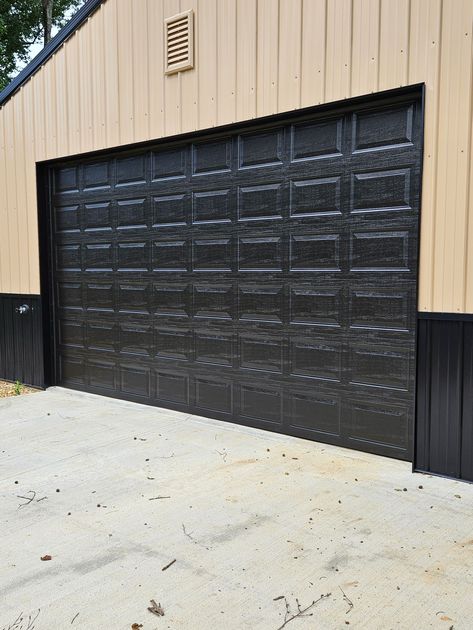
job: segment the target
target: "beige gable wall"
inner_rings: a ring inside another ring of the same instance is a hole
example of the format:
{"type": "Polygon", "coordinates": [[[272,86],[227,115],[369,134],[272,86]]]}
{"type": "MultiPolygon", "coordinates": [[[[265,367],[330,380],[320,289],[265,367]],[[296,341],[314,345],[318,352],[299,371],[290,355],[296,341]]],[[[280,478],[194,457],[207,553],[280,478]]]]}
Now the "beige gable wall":
{"type": "Polygon", "coordinates": [[[473,228],[472,91],[473,57],[472,48],[473,0],[107,0],[44,66],[0,110],[0,292],[40,293],[39,276],[35,162],[192,131],[420,82],[426,82],[425,153],[423,178],[419,310],[473,313],[473,228]],[[196,11],[196,69],[165,78],[163,55],[163,18],[191,8],[196,11]]]}

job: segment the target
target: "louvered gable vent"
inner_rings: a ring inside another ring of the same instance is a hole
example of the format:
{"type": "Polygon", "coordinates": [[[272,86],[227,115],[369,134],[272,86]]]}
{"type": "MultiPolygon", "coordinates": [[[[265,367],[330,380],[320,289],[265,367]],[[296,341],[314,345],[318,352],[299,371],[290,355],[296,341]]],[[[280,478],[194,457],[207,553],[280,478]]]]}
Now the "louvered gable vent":
{"type": "Polygon", "coordinates": [[[194,64],[193,39],[193,11],[191,10],[169,18],[165,20],[166,71],[166,75],[176,72],[193,68],[194,64]]]}

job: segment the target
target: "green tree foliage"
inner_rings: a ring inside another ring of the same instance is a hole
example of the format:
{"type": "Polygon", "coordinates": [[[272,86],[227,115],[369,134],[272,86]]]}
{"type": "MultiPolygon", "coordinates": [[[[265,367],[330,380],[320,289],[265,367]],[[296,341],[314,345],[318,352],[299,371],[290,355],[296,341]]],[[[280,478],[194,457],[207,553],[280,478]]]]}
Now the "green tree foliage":
{"type": "Polygon", "coordinates": [[[50,36],[50,30],[51,26],[61,27],[65,22],[72,11],[82,5],[85,0],[0,0],[0,90],[4,88],[18,72],[18,68],[30,59],[30,45],[42,42],[46,44],[50,36]]]}

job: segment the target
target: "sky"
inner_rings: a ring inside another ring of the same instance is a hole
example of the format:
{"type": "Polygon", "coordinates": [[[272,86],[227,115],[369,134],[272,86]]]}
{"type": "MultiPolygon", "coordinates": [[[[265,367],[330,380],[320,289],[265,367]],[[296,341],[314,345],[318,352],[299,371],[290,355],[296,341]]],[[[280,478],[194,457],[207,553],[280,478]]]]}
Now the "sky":
{"type": "MultiPolygon", "coordinates": [[[[29,61],[25,63],[18,66],[18,72],[20,72],[36,55],[40,53],[43,48],[43,44],[41,39],[41,41],[37,43],[30,46],[29,51],[29,61]]],[[[72,8],[65,16],[68,21],[78,9],[72,8]]],[[[57,27],[53,27],[52,32],[52,38],[57,34],[59,30],[57,27]]]]}

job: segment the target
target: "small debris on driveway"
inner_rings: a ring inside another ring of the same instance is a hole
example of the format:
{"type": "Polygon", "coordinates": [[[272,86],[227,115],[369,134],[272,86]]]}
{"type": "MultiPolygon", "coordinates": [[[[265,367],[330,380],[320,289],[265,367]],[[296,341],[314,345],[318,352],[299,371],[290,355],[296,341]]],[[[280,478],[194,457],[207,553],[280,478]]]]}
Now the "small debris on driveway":
{"type": "Polygon", "coordinates": [[[138,630],[143,627],[143,624],[134,623],[131,625],[131,629],[134,630],[138,630]]]}
{"type": "Polygon", "coordinates": [[[173,559],[172,561],[162,568],[162,571],[165,571],[173,565],[176,561],[176,559],[173,559]]]}
{"type": "Polygon", "coordinates": [[[277,630],[281,630],[292,621],[297,618],[313,616],[313,612],[307,612],[314,606],[323,599],[331,597],[331,593],[327,593],[322,595],[316,600],[312,601],[312,603],[302,609],[298,599],[295,600],[297,605],[297,612],[295,613],[292,612],[291,607],[285,596],[283,596],[285,603],[286,610],[283,624],[277,630]]]}
{"type": "Polygon", "coordinates": [[[339,588],[343,596],[344,601],[348,604],[349,607],[345,614],[347,614],[352,610],[354,606],[353,602],[349,599],[341,587],[339,585],[339,588]]]}
{"type": "Polygon", "coordinates": [[[150,502],[152,500],[165,499],[169,499],[172,497],[168,496],[155,496],[157,497],[153,497],[149,498],[150,502]]]}
{"type": "Polygon", "coordinates": [[[17,495],[17,498],[24,499],[26,502],[19,505],[17,509],[24,507],[28,505],[34,500],[36,496],[36,492],[34,491],[28,491],[27,495],[28,494],[30,494],[33,496],[28,497],[20,495],[17,495]]]}
{"type": "Polygon", "coordinates": [[[71,626],[72,625],[79,615],[80,614],[79,612],[72,618],[71,622],[71,626]]]}
{"type": "Polygon", "coordinates": [[[151,606],[148,607],[148,611],[158,616],[164,616],[164,611],[160,603],[158,605],[154,599],[150,600],[151,606]]]}
{"type": "Polygon", "coordinates": [[[48,561],[52,560],[52,556],[50,555],[45,555],[40,558],[42,562],[43,561],[48,561]]]}
{"type": "Polygon", "coordinates": [[[225,464],[228,454],[224,448],[223,451],[216,450],[216,454],[217,452],[222,458],[225,464]]]}

